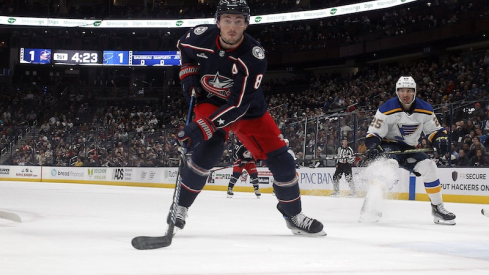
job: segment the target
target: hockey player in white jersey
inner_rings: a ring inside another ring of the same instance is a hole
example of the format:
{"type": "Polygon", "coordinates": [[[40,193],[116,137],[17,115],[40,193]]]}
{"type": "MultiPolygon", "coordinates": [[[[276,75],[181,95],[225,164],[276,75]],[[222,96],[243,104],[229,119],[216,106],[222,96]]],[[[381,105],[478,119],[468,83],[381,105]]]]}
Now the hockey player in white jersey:
{"type": "MultiPolygon", "coordinates": [[[[377,111],[368,129],[365,143],[367,147],[366,155],[367,159],[372,160],[390,151],[403,151],[415,148],[422,133],[426,135],[434,148],[441,155],[447,154],[449,147],[446,130],[439,123],[430,104],[416,97],[416,83],[411,76],[401,76],[396,84],[396,97],[385,102],[377,111]]],[[[387,155],[396,160],[402,168],[406,169],[423,178],[425,189],[430,199],[435,223],[440,224],[455,225],[455,215],[444,208],[441,192],[441,187],[436,164],[425,153],[418,152],[409,154],[387,155]]]]}

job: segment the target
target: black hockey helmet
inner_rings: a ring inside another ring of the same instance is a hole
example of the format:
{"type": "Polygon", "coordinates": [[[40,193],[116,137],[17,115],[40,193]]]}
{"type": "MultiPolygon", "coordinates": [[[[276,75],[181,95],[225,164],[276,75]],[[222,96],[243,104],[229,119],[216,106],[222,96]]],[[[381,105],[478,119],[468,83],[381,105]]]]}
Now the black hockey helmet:
{"type": "Polygon", "coordinates": [[[250,17],[250,9],[246,1],[244,0],[220,0],[218,5],[217,7],[216,16],[215,14],[216,21],[219,21],[221,15],[224,14],[240,14],[244,15],[246,22],[249,23],[250,17]]]}

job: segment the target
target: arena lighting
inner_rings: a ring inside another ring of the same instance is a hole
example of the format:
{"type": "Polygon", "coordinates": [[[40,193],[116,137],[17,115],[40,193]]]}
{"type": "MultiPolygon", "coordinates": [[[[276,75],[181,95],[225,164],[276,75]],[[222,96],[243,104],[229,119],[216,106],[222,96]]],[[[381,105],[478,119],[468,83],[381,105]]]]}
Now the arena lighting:
{"type": "MultiPolygon", "coordinates": [[[[63,27],[86,28],[132,28],[187,28],[202,24],[215,24],[215,18],[182,19],[168,20],[150,20],[146,19],[136,20],[107,20],[85,19],[49,18],[23,17],[16,17],[0,16],[0,25],[19,26],[63,27]]],[[[261,15],[251,16],[250,20],[250,24],[265,24],[285,22],[311,20],[358,13],[366,12],[394,7],[418,1],[420,0],[377,0],[366,2],[316,10],[305,11],[286,13],[261,15]]]]}

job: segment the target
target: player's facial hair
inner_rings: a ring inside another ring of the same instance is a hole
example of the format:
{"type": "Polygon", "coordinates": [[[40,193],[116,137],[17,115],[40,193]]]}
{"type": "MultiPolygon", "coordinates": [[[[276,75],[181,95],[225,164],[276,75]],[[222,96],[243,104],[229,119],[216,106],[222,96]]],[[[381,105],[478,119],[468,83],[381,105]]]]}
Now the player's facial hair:
{"type": "Polygon", "coordinates": [[[241,42],[244,36],[244,32],[241,36],[236,42],[232,43],[229,42],[225,40],[223,36],[220,33],[220,37],[222,41],[222,42],[228,45],[233,46],[241,42]]]}

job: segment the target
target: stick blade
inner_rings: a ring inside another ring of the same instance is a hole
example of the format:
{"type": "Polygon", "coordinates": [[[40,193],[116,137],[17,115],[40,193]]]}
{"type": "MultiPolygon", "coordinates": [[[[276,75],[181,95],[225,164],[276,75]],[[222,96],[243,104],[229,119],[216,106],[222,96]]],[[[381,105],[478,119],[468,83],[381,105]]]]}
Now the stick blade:
{"type": "Polygon", "coordinates": [[[485,209],[481,209],[482,216],[483,215],[489,217],[489,210],[485,209]]]}
{"type": "Polygon", "coordinates": [[[172,242],[172,238],[167,238],[167,236],[154,237],[144,236],[140,236],[133,238],[131,243],[134,248],[140,250],[148,250],[161,248],[170,246],[172,242]]]}
{"type": "Polygon", "coordinates": [[[3,219],[9,220],[20,223],[22,222],[21,218],[17,214],[9,212],[0,211],[0,218],[3,219]]]}

